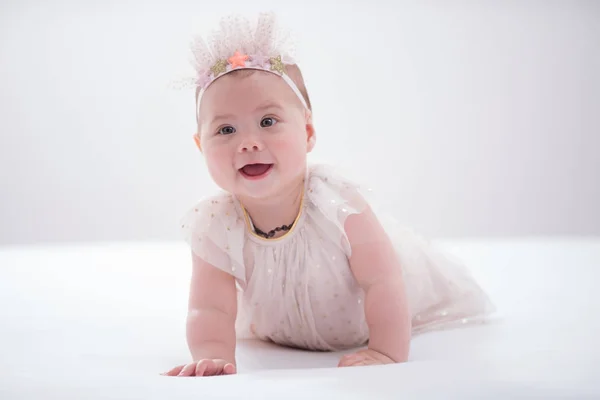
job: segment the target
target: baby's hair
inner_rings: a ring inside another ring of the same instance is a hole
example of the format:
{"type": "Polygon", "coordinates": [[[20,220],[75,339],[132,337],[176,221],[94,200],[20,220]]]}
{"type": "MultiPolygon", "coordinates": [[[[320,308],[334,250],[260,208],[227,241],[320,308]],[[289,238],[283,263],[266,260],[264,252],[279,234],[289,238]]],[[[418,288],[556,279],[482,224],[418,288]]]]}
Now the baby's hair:
{"type": "MultiPolygon", "coordinates": [[[[307,104],[308,108],[312,111],[312,107],[308,93],[300,68],[295,64],[290,65],[286,65],[286,71],[288,75],[300,91],[303,97],[307,104]]],[[[260,71],[252,69],[240,69],[229,72],[227,75],[238,76],[243,78],[260,71]]],[[[198,86],[195,93],[196,105],[196,109],[198,105],[197,102],[199,93],[201,89],[198,86]]]]}

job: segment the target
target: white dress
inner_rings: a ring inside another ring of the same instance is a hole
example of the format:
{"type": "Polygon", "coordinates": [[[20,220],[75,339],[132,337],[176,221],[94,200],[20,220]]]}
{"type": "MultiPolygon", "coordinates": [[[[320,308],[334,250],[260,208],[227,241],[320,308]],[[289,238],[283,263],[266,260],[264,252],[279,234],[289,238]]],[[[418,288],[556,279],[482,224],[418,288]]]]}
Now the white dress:
{"type": "MultiPolygon", "coordinates": [[[[197,255],[213,265],[235,277],[239,291],[236,331],[239,337],[252,336],[283,345],[314,350],[338,350],[365,345],[369,337],[364,311],[364,293],[355,280],[349,266],[350,247],[343,228],[345,219],[352,213],[359,213],[361,207],[351,200],[357,194],[368,197],[360,186],[346,180],[332,168],[324,165],[313,165],[308,168],[305,181],[305,190],[299,215],[290,231],[280,238],[265,239],[255,234],[249,217],[242,206],[234,196],[224,192],[202,200],[185,215],[182,221],[183,236],[197,255]]],[[[463,265],[437,250],[427,241],[390,220],[381,219],[398,253],[403,274],[412,317],[412,334],[479,321],[495,310],[492,303],[463,265]]]]}

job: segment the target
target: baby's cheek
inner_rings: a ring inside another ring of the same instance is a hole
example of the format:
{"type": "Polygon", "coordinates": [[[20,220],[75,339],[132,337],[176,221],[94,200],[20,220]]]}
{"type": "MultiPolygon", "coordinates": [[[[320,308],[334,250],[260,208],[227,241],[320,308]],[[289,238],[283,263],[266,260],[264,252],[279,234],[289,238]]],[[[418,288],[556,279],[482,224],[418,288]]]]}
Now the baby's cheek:
{"type": "Polygon", "coordinates": [[[290,138],[276,141],[272,144],[271,148],[274,153],[278,155],[279,161],[280,163],[284,163],[288,165],[298,165],[302,166],[307,153],[306,148],[306,144],[297,138],[293,137],[288,137],[290,138]]]}
{"type": "Polygon", "coordinates": [[[223,188],[228,187],[231,183],[231,176],[233,172],[231,157],[227,152],[216,149],[212,149],[205,152],[206,164],[210,174],[217,185],[223,188]]]}

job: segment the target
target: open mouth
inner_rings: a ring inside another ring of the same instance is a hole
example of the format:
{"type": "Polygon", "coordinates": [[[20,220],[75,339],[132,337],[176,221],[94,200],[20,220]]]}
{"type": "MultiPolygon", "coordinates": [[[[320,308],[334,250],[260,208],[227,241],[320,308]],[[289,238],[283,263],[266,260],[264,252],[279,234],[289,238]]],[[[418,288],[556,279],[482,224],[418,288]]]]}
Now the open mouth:
{"type": "Polygon", "coordinates": [[[267,175],[271,170],[274,164],[267,164],[257,163],[255,164],[248,164],[243,167],[239,169],[240,173],[246,178],[256,180],[254,179],[259,179],[267,175]]]}

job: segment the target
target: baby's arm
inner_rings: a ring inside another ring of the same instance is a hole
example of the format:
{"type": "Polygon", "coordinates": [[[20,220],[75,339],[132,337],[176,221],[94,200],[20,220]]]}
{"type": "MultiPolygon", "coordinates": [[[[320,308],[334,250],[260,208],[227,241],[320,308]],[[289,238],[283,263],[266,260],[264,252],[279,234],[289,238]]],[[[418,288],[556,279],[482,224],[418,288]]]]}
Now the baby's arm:
{"type": "Polygon", "coordinates": [[[188,345],[194,361],[210,358],[215,359],[222,359],[235,364],[235,349],[236,343],[235,322],[237,311],[237,295],[235,283],[233,276],[216,268],[193,254],[193,270],[191,279],[187,325],[187,337],[188,345]]]}
{"type": "Polygon", "coordinates": [[[193,359],[192,363],[177,367],[165,374],[168,375],[191,376],[230,374],[235,372],[236,366],[235,355],[236,341],[235,322],[237,311],[237,295],[234,277],[214,267],[192,253],[193,267],[191,279],[186,331],[188,346],[193,359]]]}
{"type": "MultiPolygon", "coordinates": [[[[345,226],[347,235],[351,246],[350,266],[356,279],[365,292],[365,313],[370,336],[365,362],[365,355],[353,356],[359,360],[358,364],[397,362],[405,362],[408,358],[411,333],[411,320],[401,268],[398,257],[389,238],[373,212],[369,207],[363,213],[350,215],[347,219],[345,226]]],[[[353,365],[352,356],[342,359],[341,365],[353,365]]]]}

